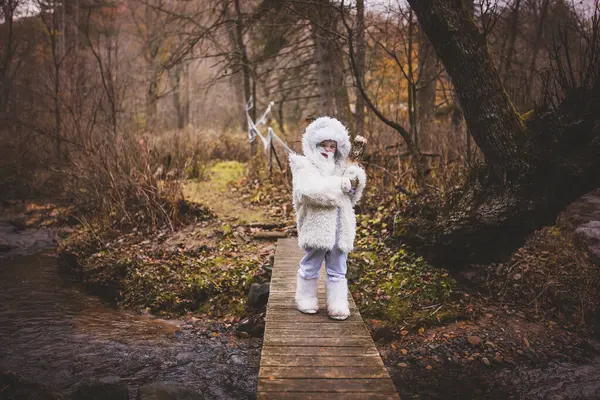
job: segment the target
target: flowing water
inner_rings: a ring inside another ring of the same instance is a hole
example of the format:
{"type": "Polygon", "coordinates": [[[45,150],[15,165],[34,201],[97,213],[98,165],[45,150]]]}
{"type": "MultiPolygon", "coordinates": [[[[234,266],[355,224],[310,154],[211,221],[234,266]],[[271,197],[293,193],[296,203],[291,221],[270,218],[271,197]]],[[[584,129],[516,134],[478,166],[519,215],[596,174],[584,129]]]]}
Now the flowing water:
{"type": "Polygon", "coordinates": [[[166,321],[113,308],[95,297],[88,295],[77,278],[61,269],[57,259],[49,253],[38,253],[0,260],[0,371],[11,371],[33,383],[42,385],[68,395],[89,382],[126,385],[130,398],[139,397],[149,387],[161,387],[163,394],[168,389],[171,394],[163,398],[177,398],[176,391],[185,389],[187,398],[192,391],[207,399],[242,399],[254,397],[260,353],[259,344],[244,344],[233,346],[227,336],[209,335],[176,321],[166,321]]]}

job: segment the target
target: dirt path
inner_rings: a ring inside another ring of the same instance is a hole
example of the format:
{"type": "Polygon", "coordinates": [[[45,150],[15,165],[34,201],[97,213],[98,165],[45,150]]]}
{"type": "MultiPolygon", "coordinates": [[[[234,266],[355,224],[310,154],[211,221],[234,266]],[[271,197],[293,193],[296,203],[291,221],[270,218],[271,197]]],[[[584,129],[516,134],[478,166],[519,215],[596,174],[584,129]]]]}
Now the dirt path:
{"type": "Polygon", "coordinates": [[[185,182],[183,190],[185,199],[192,202],[200,203],[210,208],[220,219],[227,220],[236,220],[241,223],[270,223],[274,222],[271,217],[267,215],[266,211],[258,207],[248,205],[240,198],[240,194],[230,184],[240,180],[244,177],[246,165],[235,161],[217,162],[208,172],[208,180],[185,182]]]}

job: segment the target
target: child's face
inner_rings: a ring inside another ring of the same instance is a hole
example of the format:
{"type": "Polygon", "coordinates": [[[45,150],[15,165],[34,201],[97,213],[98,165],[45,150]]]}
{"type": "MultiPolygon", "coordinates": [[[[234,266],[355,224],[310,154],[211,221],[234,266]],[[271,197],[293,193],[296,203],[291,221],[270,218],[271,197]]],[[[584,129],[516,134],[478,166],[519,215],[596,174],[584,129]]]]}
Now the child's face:
{"type": "Polygon", "coordinates": [[[332,140],[324,140],[318,145],[322,149],[320,150],[325,150],[325,152],[321,151],[321,155],[325,158],[333,157],[334,156],[337,149],[337,145],[336,141],[332,140]]]}

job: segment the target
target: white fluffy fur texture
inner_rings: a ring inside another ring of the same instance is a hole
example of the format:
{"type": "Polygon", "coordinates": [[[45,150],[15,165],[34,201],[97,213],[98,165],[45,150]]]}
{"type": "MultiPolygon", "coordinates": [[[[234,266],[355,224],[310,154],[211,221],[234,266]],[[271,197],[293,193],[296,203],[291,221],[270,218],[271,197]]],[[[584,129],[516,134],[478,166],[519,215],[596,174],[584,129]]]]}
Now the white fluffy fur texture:
{"type": "Polygon", "coordinates": [[[348,318],[350,314],[348,299],[348,288],[346,279],[341,279],[337,281],[332,281],[327,279],[326,285],[327,295],[327,303],[328,313],[331,318],[340,320],[344,320],[348,318]]]}
{"type": "Polygon", "coordinates": [[[317,290],[318,286],[318,279],[305,279],[298,275],[297,278],[297,283],[295,297],[296,305],[298,310],[304,313],[313,314],[317,312],[319,307],[318,306],[317,290]]]}
{"type": "Polygon", "coordinates": [[[352,165],[346,168],[346,159],[350,149],[350,142],[346,129],[339,121],[328,117],[321,117],[310,124],[303,136],[303,144],[304,156],[291,153],[289,158],[293,181],[293,205],[295,210],[300,247],[331,250],[336,243],[336,230],[338,246],[343,252],[348,253],[353,250],[356,226],[356,220],[353,207],[361,198],[366,182],[366,175],[363,169],[357,165],[352,165]],[[327,175],[323,169],[323,157],[317,152],[317,146],[324,140],[337,140],[336,167],[332,176],[327,175]],[[350,180],[357,176],[359,183],[354,194],[349,196],[350,180]]]}
{"type": "Polygon", "coordinates": [[[323,140],[335,140],[337,143],[336,161],[346,160],[350,151],[350,139],[346,127],[337,119],[324,116],[316,119],[307,127],[302,139],[302,148],[304,155],[311,159],[316,156],[322,157],[316,153],[316,148],[323,140]]]}
{"type": "Polygon", "coordinates": [[[359,166],[355,164],[351,164],[353,165],[348,166],[344,172],[343,176],[352,179],[356,178],[358,181],[358,185],[352,198],[352,206],[356,205],[362,197],[364,189],[366,185],[367,178],[364,169],[359,166]]]}

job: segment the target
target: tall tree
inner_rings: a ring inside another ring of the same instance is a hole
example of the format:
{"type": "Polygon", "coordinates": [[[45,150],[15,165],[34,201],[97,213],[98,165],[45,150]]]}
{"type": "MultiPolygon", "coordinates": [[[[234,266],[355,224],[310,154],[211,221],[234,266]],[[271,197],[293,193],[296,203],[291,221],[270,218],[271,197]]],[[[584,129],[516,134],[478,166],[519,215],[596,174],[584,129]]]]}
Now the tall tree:
{"type": "MultiPolygon", "coordinates": [[[[580,78],[565,82],[567,97],[557,108],[546,113],[540,112],[525,125],[507,97],[497,72],[492,63],[483,34],[479,32],[468,12],[460,0],[409,0],[421,23],[453,81],[470,131],[485,157],[487,174],[482,174],[476,169],[464,187],[452,195],[442,210],[425,217],[415,214],[407,219],[408,230],[415,234],[404,238],[425,249],[437,262],[452,263],[487,260],[506,255],[520,244],[525,235],[542,224],[552,220],[565,205],[592,188],[600,185],[600,177],[597,173],[600,163],[600,86],[600,66],[595,55],[600,54],[600,25],[596,19],[595,28],[584,43],[588,44],[586,64],[582,66],[580,78]],[[492,252],[489,244],[494,243],[492,252]]],[[[557,76],[575,76],[574,70],[567,73],[557,64],[557,76]]]]}
{"type": "Polygon", "coordinates": [[[348,94],[344,79],[344,65],[342,55],[338,43],[340,37],[339,32],[339,20],[336,8],[329,0],[314,0],[307,11],[310,17],[312,38],[315,44],[315,61],[317,65],[317,76],[320,100],[320,113],[337,117],[347,125],[351,126],[353,122],[350,112],[348,94]]]}
{"type": "Polygon", "coordinates": [[[417,14],[423,28],[427,34],[452,79],[465,116],[475,141],[480,148],[486,160],[489,169],[498,177],[503,179],[512,172],[519,172],[524,166],[519,145],[525,136],[525,129],[518,114],[512,105],[506,94],[487,50],[485,39],[473,22],[467,9],[460,0],[430,0],[421,1],[411,0],[410,3],[417,14]]]}
{"type": "Polygon", "coordinates": [[[508,80],[510,76],[512,71],[512,67],[513,59],[515,52],[515,48],[519,31],[519,20],[521,9],[521,0],[515,0],[511,13],[511,18],[509,30],[508,35],[508,47],[506,56],[506,60],[504,66],[504,83],[508,80]]]}
{"type": "Polygon", "coordinates": [[[417,106],[418,132],[426,132],[432,128],[434,121],[434,117],[436,94],[436,83],[439,70],[437,63],[435,51],[432,46],[423,29],[419,27],[418,36],[418,73],[417,106]]]}
{"type": "MultiPolygon", "coordinates": [[[[357,0],[356,5],[357,12],[356,19],[356,74],[362,82],[364,80],[365,58],[365,42],[364,33],[365,29],[364,0],[357,0]]],[[[358,88],[356,88],[355,124],[356,135],[364,135],[365,109],[365,101],[363,96],[358,88]]]]}

